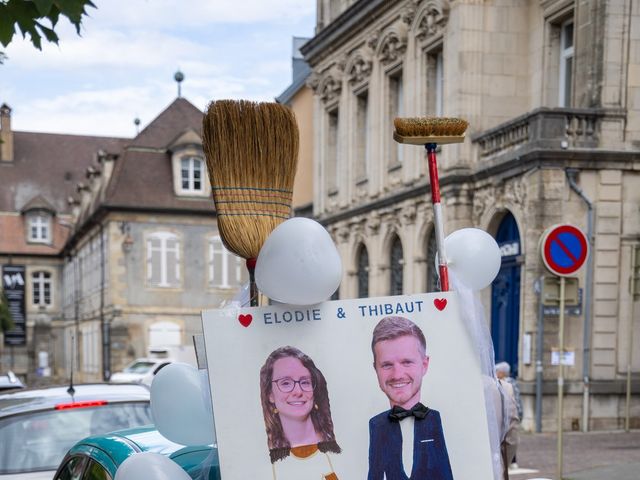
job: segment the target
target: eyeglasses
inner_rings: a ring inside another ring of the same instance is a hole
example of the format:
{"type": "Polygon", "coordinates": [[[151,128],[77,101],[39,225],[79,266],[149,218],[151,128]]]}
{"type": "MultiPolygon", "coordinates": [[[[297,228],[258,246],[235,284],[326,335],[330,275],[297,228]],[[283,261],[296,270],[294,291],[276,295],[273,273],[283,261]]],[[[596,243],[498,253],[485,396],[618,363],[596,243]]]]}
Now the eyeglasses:
{"type": "Polygon", "coordinates": [[[289,393],[293,391],[297,383],[300,387],[300,389],[305,392],[312,392],[315,387],[311,378],[303,378],[297,381],[287,377],[272,381],[272,383],[276,384],[279,390],[283,393],[289,393]]]}

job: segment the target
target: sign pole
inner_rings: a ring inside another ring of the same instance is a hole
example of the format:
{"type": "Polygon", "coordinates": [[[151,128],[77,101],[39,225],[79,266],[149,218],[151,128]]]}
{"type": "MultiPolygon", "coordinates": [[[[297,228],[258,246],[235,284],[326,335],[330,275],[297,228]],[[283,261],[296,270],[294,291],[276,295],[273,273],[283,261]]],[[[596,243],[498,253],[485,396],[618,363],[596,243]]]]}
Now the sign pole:
{"type": "Polygon", "coordinates": [[[547,269],[555,275],[560,277],[559,312],[559,344],[557,416],[557,480],[562,480],[563,466],[563,407],[565,350],[564,345],[565,291],[565,278],[577,272],[584,264],[589,254],[589,241],[585,234],[576,227],[569,224],[561,224],[549,228],[543,232],[540,241],[542,259],[547,269]]]}
{"type": "Polygon", "coordinates": [[[557,408],[558,412],[557,425],[557,480],[562,480],[563,466],[563,404],[564,376],[564,321],[565,299],[565,276],[560,276],[559,325],[559,354],[558,377],[558,401],[557,408]]]}

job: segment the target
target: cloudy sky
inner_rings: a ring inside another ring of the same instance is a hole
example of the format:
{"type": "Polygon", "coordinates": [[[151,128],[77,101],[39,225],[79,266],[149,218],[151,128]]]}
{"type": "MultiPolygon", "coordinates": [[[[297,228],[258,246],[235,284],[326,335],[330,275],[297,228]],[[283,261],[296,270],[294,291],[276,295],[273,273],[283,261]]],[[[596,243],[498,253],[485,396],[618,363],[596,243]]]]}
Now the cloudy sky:
{"type": "Polygon", "coordinates": [[[135,134],[134,118],[141,118],[141,129],[176,98],[178,89],[173,77],[178,68],[183,72],[182,95],[202,110],[211,99],[242,98],[254,100],[271,100],[285,90],[291,80],[291,45],[293,36],[311,37],[314,31],[316,0],[93,0],[98,9],[89,9],[90,18],[84,19],[82,36],[78,37],[65,19],[61,19],[56,30],[60,37],[60,46],[43,42],[43,51],[38,51],[18,33],[5,52],[9,58],[0,67],[0,102],[12,106],[12,128],[15,130],[131,137],[135,134]]]}

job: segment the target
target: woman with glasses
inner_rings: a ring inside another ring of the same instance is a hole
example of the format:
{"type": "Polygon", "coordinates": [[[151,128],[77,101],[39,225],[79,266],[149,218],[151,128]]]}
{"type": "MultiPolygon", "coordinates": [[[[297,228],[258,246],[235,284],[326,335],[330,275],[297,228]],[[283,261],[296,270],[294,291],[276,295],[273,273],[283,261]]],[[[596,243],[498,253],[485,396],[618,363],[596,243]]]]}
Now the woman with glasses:
{"type": "Polygon", "coordinates": [[[331,463],[329,452],[340,453],[341,449],[335,440],[326,380],[311,358],[295,347],[287,346],[276,349],[270,354],[260,372],[261,401],[263,410],[274,480],[301,479],[338,480],[331,463]]]}

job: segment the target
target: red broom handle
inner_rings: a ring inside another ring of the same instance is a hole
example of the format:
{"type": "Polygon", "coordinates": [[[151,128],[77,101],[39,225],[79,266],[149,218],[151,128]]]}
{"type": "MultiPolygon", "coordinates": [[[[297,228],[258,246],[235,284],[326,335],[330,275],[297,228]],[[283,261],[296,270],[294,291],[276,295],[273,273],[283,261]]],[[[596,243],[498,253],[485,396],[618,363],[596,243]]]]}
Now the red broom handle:
{"type": "Polygon", "coordinates": [[[438,264],[440,279],[440,290],[444,292],[449,291],[449,284],[447,263],[444,248],[444,237],[442,211],[440,193],[438,172],[437,168],[436,151],[437,145],[434,143],[429,143],[425,145],[427,152],[428,166],[431,188],[431,192],[434,215],[434,223],[438,256],[439,259],[438,264]]]}
{"type": "Polygon", "coordinates": [[[253,258],[249,259],[246,259],[246,264],[249,274],[249,286],[250,306],[258,306],[258,295],[259,295],[255,279],[255,270],[257,259],[253,258]]]}

